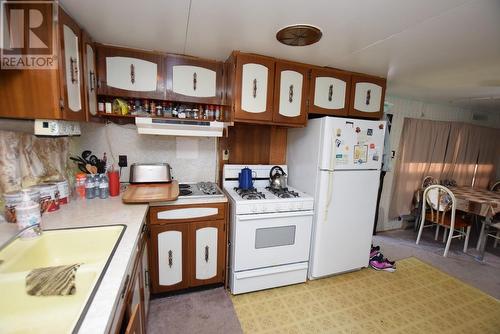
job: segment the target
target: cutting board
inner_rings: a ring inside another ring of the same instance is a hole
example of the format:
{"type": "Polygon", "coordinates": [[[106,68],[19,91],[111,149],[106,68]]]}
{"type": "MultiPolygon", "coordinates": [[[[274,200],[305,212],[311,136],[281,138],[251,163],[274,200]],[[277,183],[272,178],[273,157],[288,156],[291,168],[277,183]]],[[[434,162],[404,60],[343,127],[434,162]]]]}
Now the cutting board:
{"type": "Polygon", "coordinates": [[[125,203],[146,203],[157,202],[174,201],[178,199],[179,191],[178,182],[174,180],[170,183],[137,184],[130,184],[127,188],[122,197],[122,201],[125,203]]]}

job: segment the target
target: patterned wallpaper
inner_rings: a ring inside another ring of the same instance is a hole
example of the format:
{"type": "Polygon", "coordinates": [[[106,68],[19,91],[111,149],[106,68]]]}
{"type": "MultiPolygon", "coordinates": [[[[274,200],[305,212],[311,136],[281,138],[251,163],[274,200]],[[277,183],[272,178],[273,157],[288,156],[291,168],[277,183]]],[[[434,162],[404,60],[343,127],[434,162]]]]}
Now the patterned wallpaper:
{"type": "Polygon", "coordinates": [[[46,181],[51,181],[66,178],[73,173],[71,171],[72,165],[68,162],[70,138],[40,138],[28,133],[17,132],[0,130],[0,195],[6,192],[18,190],[46,181]]]}

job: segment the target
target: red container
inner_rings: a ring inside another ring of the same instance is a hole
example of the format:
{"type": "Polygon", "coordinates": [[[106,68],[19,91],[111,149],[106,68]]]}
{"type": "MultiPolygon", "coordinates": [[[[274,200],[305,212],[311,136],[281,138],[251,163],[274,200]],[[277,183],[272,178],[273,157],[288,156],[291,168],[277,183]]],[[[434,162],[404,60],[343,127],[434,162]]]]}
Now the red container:
{"type": "Polygon", "coordinates": [[[120,192],[120,182],[119,175],[118,171],[110,171],[112,172],[108,172],[109,184],[109,195],[112,196],[118,196],[120,192]]]}

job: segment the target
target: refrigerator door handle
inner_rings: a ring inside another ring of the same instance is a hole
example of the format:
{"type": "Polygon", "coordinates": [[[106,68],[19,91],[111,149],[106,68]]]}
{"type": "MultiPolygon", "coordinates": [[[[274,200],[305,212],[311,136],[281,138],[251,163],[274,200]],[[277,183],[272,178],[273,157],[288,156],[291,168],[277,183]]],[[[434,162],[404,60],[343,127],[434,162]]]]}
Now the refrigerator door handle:
{"type": "MultiPolygon", "coordinates": [[[[329,173],[328,178],[327,198],[327,202],[325,208],[325,217],[324,221],[326,224],[326,222],[328,218],[328,212],[333,193],[333,173],[329,173]]],[[[332,132],[331,137],[331,153],[329,170],[333,172],[335,168],[336,154],[335,136],[332,132]]]]}

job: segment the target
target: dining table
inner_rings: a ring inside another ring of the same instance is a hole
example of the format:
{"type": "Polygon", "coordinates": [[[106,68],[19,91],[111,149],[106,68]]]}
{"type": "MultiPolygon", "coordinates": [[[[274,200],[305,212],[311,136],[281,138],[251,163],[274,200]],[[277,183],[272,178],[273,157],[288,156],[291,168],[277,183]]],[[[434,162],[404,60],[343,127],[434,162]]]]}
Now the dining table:
{"type": "MultiPolygon", "coordinates": [[[[480,261],[484,261],[484,257],[489,228],[492,224],[495,215],[500,214],[500,192],[496,191],[491,191],[487,189],[477,188],[465,186],[448,187],[454,194],[456,201],[456,209],[482,218],[482,223],[480,233],[476,249],[480,254],[475,258],[480,261]]],[[[418,189],[415,194],[415,202],[418,203],[418,213],[420,213],[421,207],[421,200],[424,189],[418,189]]]]}
{"type": "Polygon", "coordinates": [[[480,233],[476,249],[480,254],[475,258],[483,262],[489,228],[492,224],[494,218],[500,211],[500,192],[486,189],[461,186],[459,187],[451,187],[449,188],[455,196],[456,200],[456,209],[465,212],[478,216],[483,218],[480,233]]]}

